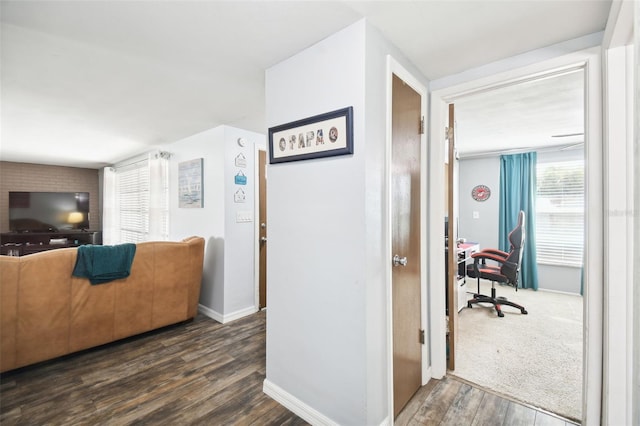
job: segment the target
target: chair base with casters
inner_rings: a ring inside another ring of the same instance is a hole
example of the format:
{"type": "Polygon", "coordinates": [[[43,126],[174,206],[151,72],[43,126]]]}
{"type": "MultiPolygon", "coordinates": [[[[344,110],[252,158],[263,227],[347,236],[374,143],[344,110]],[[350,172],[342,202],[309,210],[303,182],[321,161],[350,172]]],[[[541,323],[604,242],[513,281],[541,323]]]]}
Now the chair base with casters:
{"type": "MultiPolygon", "coordinates": [[[[484,295],[480,293],[480,277],[477,273],[474,265],[467,265],[467,276],[473,278],[477,278],[477,293],[474,293],[473,298],[467,302],[467,307],[472,309],[472,305],[478,303],[489,303],[493,304],[497,313],[498,317],[504,317],[504,313],[502,312],[501,305],[507,305],[519,309],[522,314],[529,314],[523,306],[510,301],[506,298],[496,296],[495,281],[492,280],[491,296],[484,295]]],[[[494,275],[499,276],[499,268],[486,265],[483,265],[484,274],[483,278],[489,279],[494,275]]]]}
{"type": "Polygon", "coordinates": [[[478,293],[475,293],[473,299],[470,299],[467,303],[467,308],[472,308],[472,305],[478,303],[489,303],[493,304],[497,313],[498,317],[504,317],[504,313],[502,312],[501,305],[505,305],[510,306],[516,308],[520,310],[522,314],[529,314],[524,307],[508,300],[504,297],[496,297],[496,290],[494,286],[494,282],[492,281],[491,296],[480,294],[479,283],[478,279],[478,293]]]}

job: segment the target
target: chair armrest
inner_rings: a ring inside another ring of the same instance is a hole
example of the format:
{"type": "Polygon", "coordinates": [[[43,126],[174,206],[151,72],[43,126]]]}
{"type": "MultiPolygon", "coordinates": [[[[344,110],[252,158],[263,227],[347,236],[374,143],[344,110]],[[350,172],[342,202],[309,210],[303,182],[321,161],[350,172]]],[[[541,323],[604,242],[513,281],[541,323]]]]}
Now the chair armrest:
{"type": "Polygon", "coordinates": [[[474,263],[478,263],[480,261],[484,262],[487,259],[495,261],[499,263],[504,264],[506,260],[506,257],[484,250],[483,251],[477,252],[472,254],[471,256],[474,260],[474,263]]]}
{"type": "Polygon", "coordinates": [[[489,253],[507,258],[509,254],[508,253],[498,249],[491,248],[487,248],[480,251],[481,252],[489,253]]]}

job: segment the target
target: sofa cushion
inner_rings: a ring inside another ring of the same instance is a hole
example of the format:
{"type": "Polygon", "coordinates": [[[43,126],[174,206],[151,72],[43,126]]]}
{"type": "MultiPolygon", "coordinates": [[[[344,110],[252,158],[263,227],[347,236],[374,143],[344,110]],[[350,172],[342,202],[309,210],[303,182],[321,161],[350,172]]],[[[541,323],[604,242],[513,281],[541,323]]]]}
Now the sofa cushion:
{"type": "Polygon", "coordinates": [[[59,249],[51,251],[37,253],[20,258],[20,275],[17,299],[18,303],[18,315],[16,356],[20,364],[24,365],[59,356],[69,352],[69,339],[71,296],[71,269],[75,260],[75,249],[59,249]]]}

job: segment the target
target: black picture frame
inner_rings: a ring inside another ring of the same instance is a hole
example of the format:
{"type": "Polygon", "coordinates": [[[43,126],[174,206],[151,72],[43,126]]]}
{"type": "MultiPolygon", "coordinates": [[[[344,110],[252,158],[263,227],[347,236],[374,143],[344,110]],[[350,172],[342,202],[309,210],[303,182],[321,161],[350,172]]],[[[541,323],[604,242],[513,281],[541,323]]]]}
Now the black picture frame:
{"type": "Polygon", "coordinates": [[[269,128],[269,163],[273,164],[352,154],[354,150],[353,143],[353,107],[344,108],[269,128]]]}

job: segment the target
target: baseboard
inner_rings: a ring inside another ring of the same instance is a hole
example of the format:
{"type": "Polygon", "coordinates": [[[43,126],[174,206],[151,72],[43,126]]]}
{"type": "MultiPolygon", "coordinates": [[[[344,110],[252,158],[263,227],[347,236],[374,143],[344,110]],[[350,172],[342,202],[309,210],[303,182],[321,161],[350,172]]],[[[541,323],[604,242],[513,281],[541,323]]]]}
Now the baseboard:
{"type": "Polygon", "coordinates": [[[338,424],[309,406],[271,382],[266,378],[263,383],[263,392],[282,405],[312,425],[317,426],[338,426],[338,424]]]}
{"type": "Polygon", "coordinates": [[[223,323],[225,323],[239,319],[246,316],[251,315],[259,311],[256,307],[249,307],[244,309],[243,309],[223,316],[223,323]]]}
{"type": "Polygon", "coordinates": [[[381,423],[380,426],[392,426],[392,424],[389,420],[389,417],[385,418],[381,423]]]}
{"type": "Polygon", "coordinates": [[[433,378],[433,371],[432,366],[428,366],[427,368],[423,368],[422,375],[422,386],[426,385],[433,378]]]}
{"type": "Polygon", "coordinates": [[[199,312],[221,323],[227,323],[255,313],[258,310],[254,307],[247,308],[225,315],[221,314],[216,311],[201,304],[199,304],[198,307],[199,312]]]}
{"type": "Polygon", "coordinates": [[[205,306],[199,303],[198,307],[198,311],[204,315],[208,317],[213,319],[218,322],[223,323],[223,315],[212,309],[205,306]]]}

